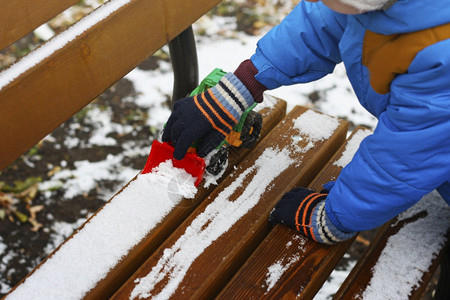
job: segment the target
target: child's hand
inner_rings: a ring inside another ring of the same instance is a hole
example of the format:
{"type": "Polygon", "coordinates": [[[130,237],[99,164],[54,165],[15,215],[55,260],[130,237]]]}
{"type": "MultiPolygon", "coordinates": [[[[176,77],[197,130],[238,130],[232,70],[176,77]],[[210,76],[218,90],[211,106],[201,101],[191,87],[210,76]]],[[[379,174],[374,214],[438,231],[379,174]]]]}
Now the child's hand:
{"type": "Polygon", "coordinates": [[[305,188],[296,188],[284,195],[276,205],[270,216],[269,221],[273,223],[281,223],[306,235],[311,236],[311,222],[312,213],[319,202],[325,200],[327,194],[320,194],[305,188]]]}
{"type": "Polygon", "coordinates": [[[247,89],[237,77],[233,73],[228,73],[221,79],[217,85],[201,94],[191,97],[185,98],[175,102],[173,111],[166,125],[162,138],[165,143],[171,141],[175,148],[174,155],[175,159],[182,159],[193,142],[198,141],[197,152],[202,158],[219,145],[237,123],[245,110],[254,103],[253,98],[247,89]]]}
{"type": "Polygon", "coordinates": [[[311,190],[304,188],[296,188],[284,195],[274,208],[270,215],[269,220],[272,224],[280,223],[300,232],[318,242],[328,244],[333,244],[351,238],[354,234],[341,231],[335,227],[327,216],[325,210],[325,203],[328,193],[317,193],[311,190]]]}

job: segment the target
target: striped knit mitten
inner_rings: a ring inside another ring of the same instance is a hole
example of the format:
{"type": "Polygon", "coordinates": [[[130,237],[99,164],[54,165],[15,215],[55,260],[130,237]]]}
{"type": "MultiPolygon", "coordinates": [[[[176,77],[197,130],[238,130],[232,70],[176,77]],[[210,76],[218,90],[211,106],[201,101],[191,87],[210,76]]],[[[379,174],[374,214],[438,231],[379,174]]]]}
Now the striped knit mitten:
{"type": "Polygon", "coordinates": [[[334,244],[349,239],[356,234],[344,232],[335,227],[328,217],[325,211],[325,204],[327,193],[320,194],[305,188],[297,188],[287,193],[286,193],[276,205],[270,215],[269,220],[272,224],[280,223],[298,231],[318,242],[326,244],[334,244]]]}
{"type": "Polygon", "coordinates": [[[254,99],[252,95],[243,83],[232,73],[227,73],[219,82],[216,86],[200,94],[193,97],[188,97],[175,102],[172,113],[167,123],[163,133],[162,139],[165,143],[171,141],[175,148],[174,155],[175,159],[182,159],[193,142],[198,141],[197,152],[201,157],[205,156],[220,144],[238,122],[241,116],[246,109],[254,103],[254,99]]]}

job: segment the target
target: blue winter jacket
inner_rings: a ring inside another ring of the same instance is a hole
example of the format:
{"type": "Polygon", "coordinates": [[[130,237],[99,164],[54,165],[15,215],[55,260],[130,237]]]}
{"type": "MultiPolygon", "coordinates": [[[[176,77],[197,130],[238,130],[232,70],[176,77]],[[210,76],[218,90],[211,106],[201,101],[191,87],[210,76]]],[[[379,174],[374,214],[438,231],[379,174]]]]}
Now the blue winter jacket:
{"type": "Polygon", "coordinates": [[[344,62],[351,83],[361,104],[379,120],[374,133],[365,139],[349,165],[343,169],[326,200],[326,212],[335,226],[346,233],[375,228],[410,207],[432,190],[437,189],[450,205],[450,33],[450,6],[448,0],[399,0],[387,10],[375,11],[357,15],[345,15],[334,12],[319,2],[313,3],[302,1],[286,18],[259,41],[256,53],[250,58],[258,70],[256,79],[270,89],[285,85],[309,82],[320,78],[332,72],[337,63],[344,62]]]}

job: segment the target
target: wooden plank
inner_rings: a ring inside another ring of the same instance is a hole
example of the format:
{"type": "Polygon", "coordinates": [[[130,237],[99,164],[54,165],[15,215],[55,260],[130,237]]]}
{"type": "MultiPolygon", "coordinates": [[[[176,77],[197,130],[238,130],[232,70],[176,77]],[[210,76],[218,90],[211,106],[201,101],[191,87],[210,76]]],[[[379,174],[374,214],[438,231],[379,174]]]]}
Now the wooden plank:
{"type": "Polygon", "coordinates": [[[87,15],[83,20],[96,20],[100,15],[103,19],[78,35],[72,33],[84,28],[88,22],[78,22],[67,30],[68,36],[61,35],[68,43],[58,49],[58,40],[54,38],[28,55],[8,69],[0,73],[0,154],[0,170],[9,164],[110,86],[129,72],[145,59],[180,33],[219,2],[219,0],[200,0],[196,1],[174,0],[115,0],[106,3],[96,10],[96,14],[87,15]],[[11,78],[15,79],[7,85],[11,78]],[[44,56],[49,52],[51,56],[44,56]],[[21,73],[22,67],[26,70],[21,73]]]}
{"type": "Polygon", "coordinates": [[[339,289],[334,298],[339,299],[358,299],[367,291],[372,283],[375,287],[380,287],[377,283],[373,283],[375,276],[377,281],[381,278],[373,273],[378,264],[384,264],[390,260],[394,266],[393,258],[403,263],[394,270],[383,268],[385,274],[382,280],[388,283],[395,282],[395,287],[401,287],[397,292],[395,288],[386,287],[386,290],[377,292],[381,298],[399,298],[420,299],[437,268],[440,260],[449,245],[450,229],[450,210],[443,201],[439,203],[433,201],[426,205],[420,206],[420,202],[414,207],[410,209],[411,213],[406,218],[401,215],[383,226],[339,289]],[[439,227],[443,228],[446,242],[440,245],[432,245],[435,241],[444,237],[432,232],[439,227]],[[409,244],[405,246],[406,241],[415,241],[409,244]],[[414,278],[408,277],[409,274],[415,274],[414,278]],[[406,251],[406,260],[402,255],[406,251]],[[438,214],[431,212],[438,210],[438,214]],[[395,239],[398,234],[401,238],[395,239]],[[388,295],[389,291],[395,294],[388,295]],[[409,292],[405,287],[410,287],[409,292]],[[428,255],[434,251],[434,255],[428,255]],[[423,230],[424,226],[429,229],[423,230]],[[425,261],[428,267],[424,265],[425,261]],[[389,247],[385,246],[389,243],[389,247]],[[416,265],[420,262],[420,266],[416,265]]]}
{"type": "Polygon", "coordinates": [[[56,1],[42,0],[0,0],[0,7],[3,7],[0,11],[0,49],[4,48],[16,41],[57,15],[78,2],[80,0],[60,0],[56,1]]]}
{"type": "MultiPolygon", "coordinates": [[[[217,299],[257,299],[268,298],[273,299],[280,298],[291,299],[295,298],[304,299],[313,299],[315,295],[351,244],[353,239],[334,246],[329,246],[317,243],[284,226],[278,224],[273,229],[220,294],[217,299]],[[273,274],[273,269],[277,269],[278,274],[273,274]]],[[[340,148],[309,186],[312,190],[320,190],[322,185],[331,180],[335,180],[342,168],[341,164],[334,163],[344,156],[343,152],[352,156],[355,146],[359,145],[360,139],[369,133],[359,127],[350,137],[347,143],[340,148]]]]}
{"type": "MultiPolygon", "coordinates": [[[[109,273],[106,277],[102,280],[86,295],[85,299],[97,299],[110,297],[139,267],[162,243],[189,215],[207,196],[216,186],[205,187],[202,182],[194,199],[185,199],[169,213],[159,225],[149,232],[142,242],[134,247],[109,273]]],[[[278,124],[285,115],[286,111],[286,103],[283,99],[265,100],[273,103],[263,108],[260,112],[263,117],[263,126],[260,137],[259,142],[278,124]]],[[[228,167],[226,171],[217,182],[219,184],[245,156],[251,149],[243,149],[231,148],[228,167]]]]}
{"type": "Polygon", "coordinates": [[[117,299],[157,296],[176,299],[209,299],[216,295],[269,231],[270,226],[267,220],[271,210],[280,197],[294,186],[300,184],[308,184],[345,139],[347,123],[297,106],[262,142],[249,153],[245,159],[177,229],[111,299],[117,299]],[[331,130],[332,135],[327,139],[312,141],[311,137],[303,133],[294,125],[296,120],[303,120],[312,113],[313,118],[309,119],[311,127],[321,128],[324,120],[334,120],[336,127],[331,130]]]}
{"type": "MultiPolygon", "coordinates": [[[[159,224],[144,237],[140,243],[135,246],[127,253],[123,257],[109,272],[105,277],[96,284],[84,297],[86,299],[97,299],[110,297],[138,268],[173,231],[206,197],[216,186],[212,185],[208,188],[204,187],[202,182],[194,199],[183,199],[172,211],[168,213],[164,220],[159,224]]],[[[263,126],[260,137],[259,142],[265,137],[276,124],[280,122],[285,115],[286,109],[286,102],[280,99],[271,98],[267,100],[259,111],[263,118],[263,126]]],[[[32,278],[33,274],[45,265],[47,261],[56,255],[60,248],[67,244],[82,230],[87,226],[101,214],[103,209],[131,183],[129,183],[121,190],[100,209],[63,243],[55,250],[31,272],[9,292],[11,293],[27,279],[32,278]]],[[[237,163],[251,150],[247,149],[235,149],[230,153],[228,169],[218,181],[218,183],[226,177],[237,163]]],[[[61,276],[64,276],[64,272],[70,270],[61,270],[61,276]]],[[[135,177],[131,182],[137,179],[135,177]]]]}

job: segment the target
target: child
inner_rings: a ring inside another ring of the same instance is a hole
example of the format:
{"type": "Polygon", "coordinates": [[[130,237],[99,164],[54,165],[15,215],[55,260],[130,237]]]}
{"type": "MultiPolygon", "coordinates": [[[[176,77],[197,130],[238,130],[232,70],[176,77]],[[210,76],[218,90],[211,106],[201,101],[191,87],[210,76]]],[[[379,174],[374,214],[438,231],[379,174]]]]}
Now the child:
{"type": "Polygon", "coordinates": [[[287,225],[321,243],[332,244],[352,237],[356,232],[377,227],[413,205],[425,195],[436,188],[450,204],[450,8],[448,0],[317,0],[301,1],[283,21],[260,40],[255,55],[243,62],[234,73],[229,73],[214,87],[198,96],[177,101],[163,133],[163,140],[172,142],[175,147],[175,158],[181,159],[193,141],[202,139],[197,149],[200,155],[204,156],[218,145],[229,132],[246,108],[256,101],[261,103],[263,91],[281,86],[313,81],[331,73],[337,63],[344,62],[351,83],[361,104],[380,120],[374,133],[363,141],[353,159],[342,171],[337,181],[326,185],[327,192],[319,194],[304,188],[297,188],[283,196],[271,214],[270,221],[287,225]]]}

